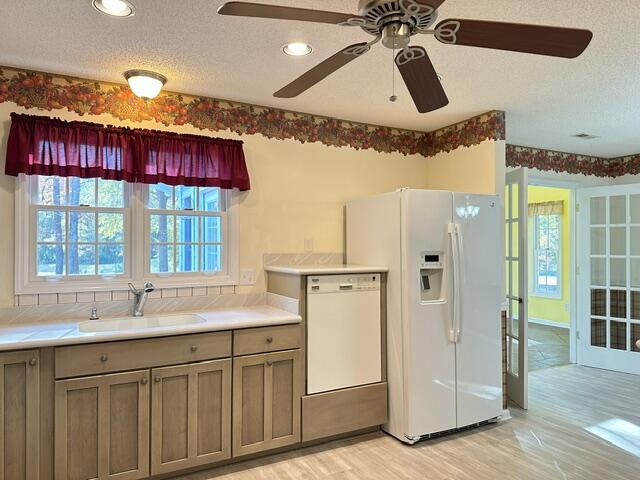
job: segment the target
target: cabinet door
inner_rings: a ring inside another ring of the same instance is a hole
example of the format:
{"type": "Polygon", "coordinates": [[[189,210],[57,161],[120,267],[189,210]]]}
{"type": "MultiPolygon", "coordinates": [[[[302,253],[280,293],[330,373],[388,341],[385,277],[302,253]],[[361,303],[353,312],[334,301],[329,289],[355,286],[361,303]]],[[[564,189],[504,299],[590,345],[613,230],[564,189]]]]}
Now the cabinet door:
{"type": "Polygon", "coordinates": [[[149,477],[149,370],[132,372],[57,381],[55,388],[55,464],[56,480],[135,480],[149,477]]]}
{"type": "Polygon", "coordinates": [[[0,480],[37,480],[39,476],[39,357],[38,351],[26,351],[0,354],[0,480]]]}
{"type": "Polygon", "coordinates": [[[230,458],[231,453],[231,359],[153,369],[152,402],[151,469],[151,475],[161,474],[230,458]]]}
{"type": "Polygon", "coordinates": [[[234,358],[233,399],[233,455],[238,456],[294,444],[300,442],[300,405],[304,379],[302,374],[300,350],[280,352],[234,358]]]}

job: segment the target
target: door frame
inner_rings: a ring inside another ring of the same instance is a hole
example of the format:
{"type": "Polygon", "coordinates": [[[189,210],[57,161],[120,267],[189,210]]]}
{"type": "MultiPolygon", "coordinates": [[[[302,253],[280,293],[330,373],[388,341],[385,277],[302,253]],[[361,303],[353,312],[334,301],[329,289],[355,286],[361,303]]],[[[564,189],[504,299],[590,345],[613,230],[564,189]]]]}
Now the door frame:
{"type": "MultiPolygon", "coordinates": [[[[569,345],[570,349],[570,363],[574,364],[578,362],[578,348],[577,299],[578,291],[577,284],[579,280],[577,273],[578,272],[577,251],[578,246],[577,211],[578,200],[577,195],[579,184],[574,182],[539,178],[530,175],[528,181],[527,187],[532,186],[537,186],[566,189],[570,191],[570,197],[568,209],[569,217],[570,252],[569,271],[570,282],[569,299],[570,337],[569,345]]],[[[529,229],[527,231],[529,235],[529,229]]]]}

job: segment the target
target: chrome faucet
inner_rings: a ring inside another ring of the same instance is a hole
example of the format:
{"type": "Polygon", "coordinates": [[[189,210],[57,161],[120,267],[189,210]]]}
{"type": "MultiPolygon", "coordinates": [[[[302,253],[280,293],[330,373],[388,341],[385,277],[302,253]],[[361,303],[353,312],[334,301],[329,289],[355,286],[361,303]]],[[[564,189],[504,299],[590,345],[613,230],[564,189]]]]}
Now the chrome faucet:
{"type": "Polygon", "coordinates": [[[138,289],[131,283],[128,284],[130,290],[134,296],[133,317],[142,317],[144,313],[143,309],[148,297],[148,294],[154,291],[155,287],[151,282],[145,282],[142,289],[138,289]]]}

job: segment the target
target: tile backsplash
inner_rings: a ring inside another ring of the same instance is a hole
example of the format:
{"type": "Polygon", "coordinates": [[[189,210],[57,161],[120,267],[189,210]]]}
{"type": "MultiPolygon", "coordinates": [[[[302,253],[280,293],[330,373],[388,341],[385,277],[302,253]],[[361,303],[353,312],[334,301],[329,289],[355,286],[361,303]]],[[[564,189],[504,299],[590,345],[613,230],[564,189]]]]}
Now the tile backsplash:
{"type": "Polygon", "coordinates": [[[344,263],[344,253],[281,253],[271,254],[263,254],[263,262],[264,266],[289,265],[336,265],[344,263]]]}
{"type": "MultiPolygon", "coordinates": [[[[88,301],[89,297],[83,293],[83,298],[87,302],[75,303],[60,303],[60,296],[55,304],[40,304],[36,303],[11,307],[0,308],[0,325],[67,322],[72,321],[79,321],[88,319],[92,307],[97,307],[99,316],[105,318],[127,316],[131,316],[132,304],[128,297],[115,299],[113,293],[109,299],[104,295],[99,302],[94,295],[92,301],[88,301]]],[[[214,287],[205,294],[199,289],[195,295],[192,290],[190,296],[177,296],[177,289],[172,289],[171,296],[165,296],[163,290],[160,296],[150,297],[145,306],[145,314],[164,314],[185,311],[205,311],[214,309],[263,305],[267,304],[267,293],[237,293],[226,290],[230,293],[221,293],[220,287],[214,287]]]]}
{"type": "MultiPolygon", "coordinates": [[[[129,290],[114,290],[115,291],[55,293],[32,294],[16,295],[14,299],[14,306],[19,307],[28,306],[66,304],[104,302],[132,300],[132,295],[129,290]]],[[[236,286],[211,286],[209,287],[203,286],[201,287],[169,288],[159,288],[149,294],[150,299],[168,298],[219,295],[230,295],[236,293],[236,286]]]]}

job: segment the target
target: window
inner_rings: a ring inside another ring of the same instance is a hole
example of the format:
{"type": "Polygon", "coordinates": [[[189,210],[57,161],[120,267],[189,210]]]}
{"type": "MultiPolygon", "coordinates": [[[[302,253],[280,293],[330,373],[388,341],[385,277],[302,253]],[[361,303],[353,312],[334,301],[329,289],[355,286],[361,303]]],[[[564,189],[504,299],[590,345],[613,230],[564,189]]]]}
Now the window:
{"type": "Polygon", "coordinates": [[[16,294],[76,291],[86,288],[112,290],[126,288],[127,283],[150,280],[160,287],[237,284],[238,265],[237,256],[237,222],[232,192],[214,187],[202,187],[132,184],[122,181],[68,177],[20,175],[16,190],[16,294]]]}
{"type": "Polygon", "coordinates": [[[149,252],[147,271],[152,274],[185,273],[199,272],[205,274],[214,274],[222,271],[225,266],[224,257],[224,229],[225,217],[223,199],[219,189],[210,187],[175,187],[159,184],[149,186],[146,208],[149,228],[149,252]]]}
{"type": "Polygon", "coordinates": [[[34,272],[37,277],[65,277],[110,276],[123,275],[128,271],[126,253],[126,227],[129,213],[126,183],[99,179],[89,179],[33,176],[31,180],[32,184],[31,215],[32,221],[35,225],[34,272]]]}
{"type": "Polygon", "coordinates": [[[560,276],[561,266],[561,229],[562,215],[550,214],[548,215],[537,215],[533,217],[534,227],[533,263],[534,285],[534,294],[539,295],[556,297],[560,298],[562,289],[560,276]]]}

